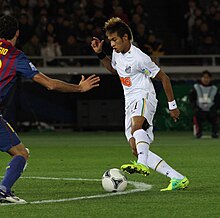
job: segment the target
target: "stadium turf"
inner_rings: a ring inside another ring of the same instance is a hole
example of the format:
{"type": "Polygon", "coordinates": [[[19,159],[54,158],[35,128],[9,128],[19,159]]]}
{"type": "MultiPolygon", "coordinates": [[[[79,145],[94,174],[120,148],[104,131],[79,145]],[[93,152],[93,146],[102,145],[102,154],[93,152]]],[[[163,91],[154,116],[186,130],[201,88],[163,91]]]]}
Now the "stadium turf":
{"type": "MultiPolygon", "coordinates": [[[[20,205],[0,205],[0,216],[5,218],[10,217],[20,218],[33,217],[61,217],[88,218],[105,217],[109,218],[160,217],[166,218],[175,217],[219,217],[220,211],[220,163],[219,159],[220,155],[220,139],[212,139],[208,138],[200,139],[195,139],[190,132],[155,132],[155,140],[151,147],[151,150],[161,156],[173,167],[188,177],[190,181],[190,185],[188,189],[183,191],[161,192],[159,190],[167,186],[169,179],[159,174],[152,171],[150,176],[146,177],[139,175],[128,175],[128,180],[131,181],[143,182],[152,186],[152,189],[141,192],[128,193],[135,188],[132,184],[127,187],[128,194],[112,196],[106,193],[101,186],[101,179],[102,175],[107,169],[117,167],[134,159],[122,132],[70,132],[56,131],[58,132],[38,133],[21,133],[20,137],[25,145],[31,150],[31,157],[28,162],[28,167],[14,187],[16,194],[20,197],[25,199],[30,204],[20,205]]],[[[3,176],[6,164],[11,159],[2,152],[0,155],[0,175],[3,176]]]]}

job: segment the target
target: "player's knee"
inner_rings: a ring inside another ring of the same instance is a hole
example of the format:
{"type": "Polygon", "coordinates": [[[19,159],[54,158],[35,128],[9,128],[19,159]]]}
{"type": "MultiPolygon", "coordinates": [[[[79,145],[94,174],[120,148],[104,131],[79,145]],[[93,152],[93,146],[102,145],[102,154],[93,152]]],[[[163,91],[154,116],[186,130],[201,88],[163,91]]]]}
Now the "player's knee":
{"type": "Polygon", "coordinates": [[[143,125],[142,124],[142,129],[146,131],[150,128],[150,125],[146,119],[145,118],[143,125]]]}
{"type": "Polygon", "coordinates": [[[30,152],[29,149],[25,148],[23,149],[16,153],[18,154],[15,155],[19,155],[25,158],[26,161],[30,156],[30,152]]]}
{"type": "Polygon", "coordinates": [[[135,132],[142,129],[142,126],[134,125],[132,127],[131,133],[133,136],[134,132],[135,132]]]}
{"type": "Polygon", "coordinates": [[[153,131],[153,127],[151,127],[146,130],[146,131],[143,129],[136,130],[133,134],[134,139],[135,137],[136,144],[141,141],[144,141],[148,143],[149,144],[151,144],[152,143],[154,138],[153,131]]]}
{"type": "Polygon", "coordinates": [[[29,154],[27,152],[23,152],[19,154],[21,156],[25,158],[26,161],[29,157],[29,154]]]}
{"type": "Polygon", "coordinates": [[[27,148],[25,148],[24,157],[26,160],[30,157],[30,150],[27,148]]]}
{"type": "Polygon", "coordinates": [[[147,131],[145,130],[149,129],[150,126],[147,120],[145,118],[143,123],[138,123],[132,124],[132,130],[131,131],[132,135],[133,135],[135,131],[139,130],[143,129],[141,130],[147,131]]]}
{"type": "Polygon", "coordinates": [[[148,139],[146,131],[143,129],[140,129],[136,130],[133,134],[133,136],[135,139],[136,144],[141,141],[145,141],[148,142],[148,139]]]}

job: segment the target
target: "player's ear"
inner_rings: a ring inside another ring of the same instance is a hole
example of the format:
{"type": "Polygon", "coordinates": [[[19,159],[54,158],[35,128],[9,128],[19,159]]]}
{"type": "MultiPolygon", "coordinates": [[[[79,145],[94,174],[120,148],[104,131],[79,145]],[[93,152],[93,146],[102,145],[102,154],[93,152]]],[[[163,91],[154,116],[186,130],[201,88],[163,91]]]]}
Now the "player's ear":
{"type": "Polygon", "coordinates": [[[124,34],[124,36],[122,38],[126,41],[130,40],[128,38],[128,34],[124,34]]]}

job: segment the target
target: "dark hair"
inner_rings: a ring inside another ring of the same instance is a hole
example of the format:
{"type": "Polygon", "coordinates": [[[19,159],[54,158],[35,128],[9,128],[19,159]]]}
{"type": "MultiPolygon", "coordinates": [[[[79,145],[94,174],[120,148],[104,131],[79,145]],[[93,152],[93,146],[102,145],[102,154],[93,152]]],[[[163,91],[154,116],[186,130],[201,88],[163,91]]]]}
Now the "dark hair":
{"type": "Polygon", "coordinates": [[[211,73],[207,70],[203,71],[201,76],[204,77],[202,76],[207,75],[211,78],[212,77],[211,73]]]}
{"type": "Polygon", "coordinates": [[[0,38],[7,39],[5,40],[10,40],[15,36],[16,32],[18,29],[18,23],[17,19],[9,15],[5,15],[1,17],[0,18],[0,38]]]}
{"type": "Polygon", "coordinates": [[[122,38],[126,33],[128,35],[128,39],[132,41],[133,39],[132,31],[131,30],[129,26],[123,21],[119,18],[118,17],[114,17],[110,19],[105,23],[104,29],[106,32],[107,33],[114,33],[116,32],[118,36],[122,38]]]}

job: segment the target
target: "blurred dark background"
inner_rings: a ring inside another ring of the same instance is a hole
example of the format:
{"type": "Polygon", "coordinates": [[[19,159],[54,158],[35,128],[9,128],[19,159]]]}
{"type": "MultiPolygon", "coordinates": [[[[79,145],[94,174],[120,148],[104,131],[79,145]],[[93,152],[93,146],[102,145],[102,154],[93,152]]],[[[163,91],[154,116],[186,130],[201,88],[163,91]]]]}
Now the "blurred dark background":
{"type": "MultiPolygon", "coordinates": [[[[0,0],[0,14],[10,14],[15,16],[19,19],[20,27],[20,38],[17,46],[25,51],[29,56],[45,54],[45,49],[49,42],[55,43],[59,48],[57,52],[60,55],[93,55],[90,45],[91,37],[95,36],[101,38],[105,37],[102,30],[105,21],[113,16],[117,16],[121,18],[131,26],[134,36],[134,43],[147,53],[152,54],[152,50],[147,45],[155,47],[159,44],[162,46],[160,53],[165,54],[219,54],[220,45],[220,0],[115,0],[50,0],[0,0]],[[152,42],[151,34],[155,37],[152,42]]],[[[108,42],[106,43],[106,49],[110,54],[108,42]]],[[[56,65],[55,61],[49,64],[56,65]]]]}
{"type": "MultiPolygon", "coordinates": [[[[181,110],[181,119],[175,125],[170,118],[167,109],[167,101],[160,83],[154,80],[154,84],[159,101],[157,113],[155,119],[155,128],[159,130],[168,130],[172,129],[183,130],[192,130],[192,114],[188,101],[188,93],[199,76],[203,69],[190,67],[186,68],[181,66],[203,66],[212,73],[212,69],[215,69],[215,84],[219,86],[219,71],[215,66],[220,64],[220,0],[111,0],[0,0],[0,15],[10,14],[18,18],[20,27],[20,37],[16,46],[23,50],[36,66],[46,74],[49,70],[51,76],[75,83],[79,82],[83,72],[91,71],[91,67],[96,67],[92,73],[96,73],[101,64],[91,49],[90,43],[93,36],[104,40],[105,36],[102,29],[106,20],[113,16],[119,17],[129,24],[133,32],[135,45],[156,60],[159,65],[167,65],[171,67],[165,72],[170,74],[177,102],[181,110]],[[59,74],[52,74],[55,69],[61,70],[59,74]],[[172,59],[165,59],[171,55],[172,59]],[[173,70],[172,66],[179,66],[173,70]],[[183,54],[182,60],[178,57],[183,54]],[[197,58],[202,55],[207,57],[197,58]],[[176,75],[178,70],[180,74],[176,75]]],[[[71,128],[75,130],[123,130],[124,122],[124,100],[122,87],[117,76],[99,73],[101,78],[100,87],[83,94],[65,94],[47,91],[42,87],[30,81],[19,79],[13,96],[8,103],[8,106],[4,112],[5,117],[17,131],[28,131],[33,129],[42,130],[52,130],[56,128],[71,128]]],[[[111,49],[106,39],[104,47],[107,54],[111,55],[111,49]]]]}

